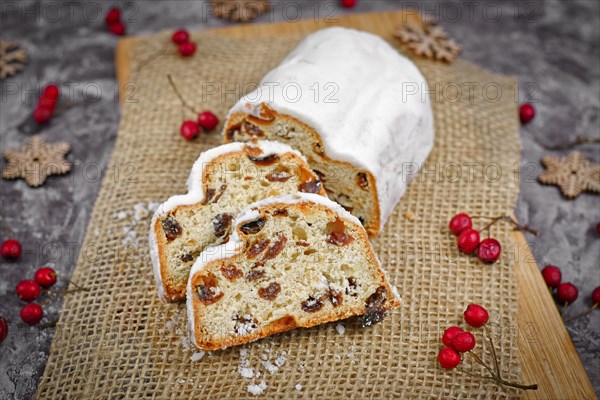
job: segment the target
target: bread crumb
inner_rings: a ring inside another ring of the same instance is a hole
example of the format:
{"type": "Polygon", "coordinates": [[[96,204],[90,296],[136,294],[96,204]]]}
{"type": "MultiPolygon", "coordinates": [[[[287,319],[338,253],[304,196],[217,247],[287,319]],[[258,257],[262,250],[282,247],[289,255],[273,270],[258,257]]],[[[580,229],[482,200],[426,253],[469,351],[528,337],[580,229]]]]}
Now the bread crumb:
{"type": "Polygon", "coordinates": [[[268,387],[263,379],[258,385],[256,384],[249,384],[247,389],[250,394],[257,395],[262,394],[262,392],[268,387]]]}
{"type": "Polygon", "coordinates": [[[338,323],[336,326],[336,330],[339,335],[344,335],[345,333],[345,328],[343,324],[342,323],[338,323]]]}
{"type": "Polygon", "coordinates": [[[204,357],[205,353],[206,352],[201,351],[193,354],[190,358],[192,362],[195,362],[200,360],[204,357]]]}
{"type": "Polygon", "coordinates": [[[405,219],[406,219],[412,222],[413,220],[414,222],[414,216],[412,212],[405,212],[403,215],[405,219]]]}
{"type": "Polygon", "coordinates": [[[296,383],[295,388],[297,391],[301,391],[303,387],[301,384],[297,384],[296,383]]]}

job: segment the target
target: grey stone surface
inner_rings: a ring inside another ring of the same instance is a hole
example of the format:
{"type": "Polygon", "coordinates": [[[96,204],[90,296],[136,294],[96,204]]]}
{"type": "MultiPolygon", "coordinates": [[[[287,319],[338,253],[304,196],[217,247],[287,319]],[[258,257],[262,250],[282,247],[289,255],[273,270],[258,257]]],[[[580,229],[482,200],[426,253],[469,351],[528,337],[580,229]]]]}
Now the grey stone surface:
{"type": "MultiPolygon", "coordinates": [[[[88,220],[103,176],[111,173],[108,163],[117,133],[119,117],[113,58],[117,38],[106,31],[102,16],[111,4],[107,2],[79,1],[3,1],[1,5],[1,37],[20,41],[32,58],[24,73],[1,82],[0,143],[2,150],[18,147],[36,128],[30,121],[38,87],[49,81],[60,82],[64,91],[62,103],[68,106],[39,132],[49,141],[66,141],[73,147],[69,158],[75,165],[69,176],[51,178],[42,188],[31,189],[22,181],[0,181],[2,238],[15,237],[24,244],[24,256],[17,262],[0,262],[0,314],[9,320],[9,336],[0,347],[0,399],[31,399],[44,368],[53,334],[53,328],[42,330],[22,324],[18,314],[21,304],[14,293],[14,286],[41,266],[50,263],[62,274],[69,276],[74,267],[88,220]]],[[[600,197],[586,194],[573,201],[563,200],[556,188],[540,186],[535,180],[541,169],[539,161],[545,154],[563,154],[544,148],[584,135],[598,137],[600,100],[600,3],[594,0],[567,1],[405,2],[390,0],[360,1],[354,12],[414,7],[437,16],[450,33],[464,48],[463,57],[493,71],[519,76],[521,101],[533,90],[532,101],[536,102],[537,116],[533,123],[522,129],[521,193],[516,210],[519,220],[539,229],[543,233],[538,237],[530,237],[539,266],[550,263],[560,266],[566,279],[579,286],[581,299],[571,312],[581,311],[590,304],[589,295],[599,284],[600,239],[593,230],[600,217],[600,197]]],[[[209,15],[207,3],[186,1],[121,1],[129,34],[149,34],[160,30],[177,28],[202,29],[225,25],[209,15]]],[[[569,323],[568,329],[596,390],[600,394],[600,314],[599,310],[591,316],[569,323]]],[[[272,14],[260,17],[260,21],[302,18],[342,14],[335,1],[279,1],[272,14]]],[[[589,158],[600,162],[599,145],[589,145],[578,148],[589,158]]],[[[58,301],[46,309],[45,322],[58,318],[61,305],[58,301]]],[[[64,280],[57,287],[65,288],[64,280]]]]}

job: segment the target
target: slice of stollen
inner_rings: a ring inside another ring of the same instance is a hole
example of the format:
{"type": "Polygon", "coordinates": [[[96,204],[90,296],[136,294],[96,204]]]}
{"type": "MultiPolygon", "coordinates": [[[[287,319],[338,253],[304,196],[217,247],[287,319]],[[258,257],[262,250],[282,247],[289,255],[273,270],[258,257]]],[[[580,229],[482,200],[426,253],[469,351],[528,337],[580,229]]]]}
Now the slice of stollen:
{"type": "Polygon", "coordinates": [[[207,248],[193,266],[187,288],[188,319],[193,342],[203,350],[219,349],[252,341],[269,335],[299,327],[308,327],[361,314],[364,327],[382,321],[387,311],[400,305],[400,300],[394,287],[390,285],[368,239],[367,233],[358,219],[331,200],[314,194],[299,193],[269,198],[250,205],[239,214],[233,223],[231,238],[227,243],[207,248]]]}
{"type": "Polygon", "coordinates": [[[197,257],[208,245],[222,243],[228,239],[233,219],[248,204],[267,197],[303,191],[315,192],[325,196],[318,177],[314,174],[300,153],[281,143],[265,141],[257,141],[248,143],[231,143],[214,148],[202,154],[195,163],[188,179],[188,194],[173,196],[160,206],[154,215],[151,224],[149,238],[153,269],[160,297],[167,301],[177,301],[185,298],[185,291],[190,269],[197,257]]]}

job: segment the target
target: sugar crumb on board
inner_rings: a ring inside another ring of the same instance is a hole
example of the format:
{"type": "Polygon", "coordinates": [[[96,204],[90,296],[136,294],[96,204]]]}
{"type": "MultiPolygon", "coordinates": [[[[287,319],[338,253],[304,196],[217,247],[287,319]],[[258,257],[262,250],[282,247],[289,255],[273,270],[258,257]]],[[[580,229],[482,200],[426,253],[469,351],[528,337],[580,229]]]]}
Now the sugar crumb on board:
{"type": "Polygon", "coordinates": [[[241,377],[245,379],[252,379],[253,381],[248,386],[248,392],[254,395],[260,394],[266,390],[267,386],[264,380],[258,381],[259,378],[266,373],[271,374],[277,373],[286,363],[288,359],[288,355],[285,350],[277,351],[270,348],[273,342],[264,342],[266,343],[257,344],[254,348],[259,350],[260,353],[252,357],[249,350],[244,348],[239,351],[240,356],[238,368],[238,372],[241,377]]]}
{"type": "Polygon", "coordinates": [[[259,395],[263,393],[263,391],[268,387],[263,379],[259,384],[249,384],[247,389],[249,393],[253,394],[254,395],[259,395]]]}

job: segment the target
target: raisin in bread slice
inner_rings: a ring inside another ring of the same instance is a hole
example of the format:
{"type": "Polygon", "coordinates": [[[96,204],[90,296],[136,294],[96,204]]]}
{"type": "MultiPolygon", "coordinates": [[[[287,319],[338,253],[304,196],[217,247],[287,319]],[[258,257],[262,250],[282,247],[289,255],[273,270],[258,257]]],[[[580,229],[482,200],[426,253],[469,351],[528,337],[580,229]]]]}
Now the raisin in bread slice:
{"type": "Polygon", "coordinates": [[[315,172],[320,175],[330,198],[340,204],[360,219],[371,236],[377,235],[406,189],[409,180],[419,169],[432,149],[434,136],[433,117],[425,79],[416,66],[378,36],[350,29],[335,27],[320,30],[310,35],[274,69],[266,75],[257,89],[240,99],[230,111],[223,132],[226,141],[243,141],[258,138],[281,141],[302,152],[315,172]]]}
{"type": "Polygon", "coordinates": [[[304,158],[300,153],[281,143],[263,141],[250,143],[233,143],[217,147],[202,154],[195,163],[188,180],[188,194],[172,197],[159,206],[152,219],[150,231],[150,241],[153,269],[160,297],[167,301],[184,300],[189,271],[196,258],[208,245],[228,240],[232,220],[242,208],[258,200],[271,196],[307,191],[325,195],[317,177],[310,169],[304,158]]]}
{"type": "Polygon", "coordinates": [[[387,310],[398,307],[400,303],[395,287],[391,286],[372,248],[365,230],[357,219],[331,200],[312,194],[298,194],[269,198],[251,205],[239,214],[234,223],[231,239],[224,245],[207,247],[193,266],[187,288],[188,319],[193,342],[203,350],[219,349],[252,341],[266,336],[298,327],[307,327],[363,314],[363,325],[367,326],[381,321],[387,310]]]}

